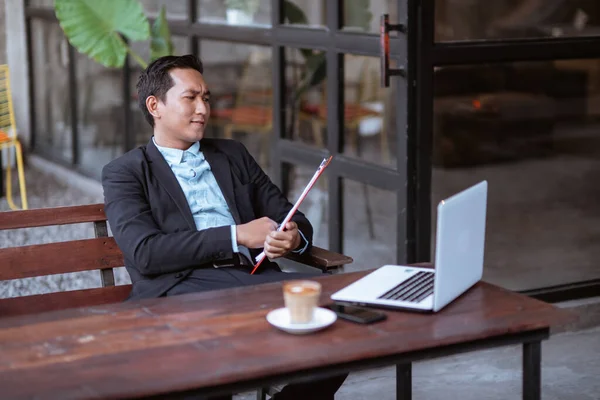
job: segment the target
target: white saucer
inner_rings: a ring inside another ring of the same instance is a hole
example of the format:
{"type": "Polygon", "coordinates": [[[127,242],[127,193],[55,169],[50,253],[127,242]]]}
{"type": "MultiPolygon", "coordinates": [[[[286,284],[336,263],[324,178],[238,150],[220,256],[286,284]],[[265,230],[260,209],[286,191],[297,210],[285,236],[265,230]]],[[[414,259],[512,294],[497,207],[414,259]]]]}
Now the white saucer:
{"type": "Polygon", "coordinates": [[[289,311],[286,307],[273,310],[267,314],[266,319],[272,325],[286,332],[299,335],[314,332],[325,328],[334,323],[337,319],[337,315],[332,311],[328,309],[317,307],[314,313],[314,317],[311,322],[303,324],[290,324],[290,318],[289,311]]]}

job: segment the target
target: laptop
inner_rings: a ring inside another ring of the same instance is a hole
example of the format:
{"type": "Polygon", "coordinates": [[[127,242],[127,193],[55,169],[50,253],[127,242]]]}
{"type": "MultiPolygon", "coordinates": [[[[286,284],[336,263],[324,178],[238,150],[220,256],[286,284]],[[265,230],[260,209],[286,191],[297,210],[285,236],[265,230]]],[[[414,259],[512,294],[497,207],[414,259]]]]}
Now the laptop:
{"type": "Polygon", "coordinates": [[[487,181],[483,181],[455,195],[440,202],[438,206],[435,263],[435,270],[411,266],[385,265],[332,295],[331,300],[364,306],[431,312],[439,311],[482,279],[483,268],[487,194],[487,181]]]}

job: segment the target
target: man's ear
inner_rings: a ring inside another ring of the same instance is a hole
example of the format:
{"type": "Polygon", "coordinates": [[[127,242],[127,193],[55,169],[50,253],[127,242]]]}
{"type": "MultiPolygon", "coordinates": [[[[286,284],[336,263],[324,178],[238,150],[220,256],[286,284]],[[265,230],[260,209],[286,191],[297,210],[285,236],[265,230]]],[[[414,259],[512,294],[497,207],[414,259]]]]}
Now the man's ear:
{"type": "Polygon", "coordinates": [[[146,98],[146,106],[150,114],[156,119],[160,118],[160,113],[158,109],[159,101],[156,96],[152,95],[146,98]]]}

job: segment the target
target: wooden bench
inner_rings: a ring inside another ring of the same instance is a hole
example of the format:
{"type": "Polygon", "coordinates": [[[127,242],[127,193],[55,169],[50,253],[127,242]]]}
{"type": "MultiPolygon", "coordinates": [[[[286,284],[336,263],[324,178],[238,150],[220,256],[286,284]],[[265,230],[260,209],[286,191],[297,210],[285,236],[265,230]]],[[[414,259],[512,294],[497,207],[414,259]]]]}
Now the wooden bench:
{"type": "MultiPolygon", "coordinates": [[[[93,223],[95,238],[7,248],[0,249],[0,281],[44,276],[67,273],[99,270],[102,287],[0,299],[0,317],[20,315],[78,307],[91,306],[120,302],[126,299],[130,292],[131,285],[115,285],[114,268],[124,266],[124,258],[114,239],[108,236],[107,222],[103,204],[4,212],[0,213],[0,230],[86,223],[93,223]]],[[[353,261],[352,258],[317,247],[313,247],[310,253],[302,256],[290,255],[289,259],[326,271],[332,272],[353,261]]]]}

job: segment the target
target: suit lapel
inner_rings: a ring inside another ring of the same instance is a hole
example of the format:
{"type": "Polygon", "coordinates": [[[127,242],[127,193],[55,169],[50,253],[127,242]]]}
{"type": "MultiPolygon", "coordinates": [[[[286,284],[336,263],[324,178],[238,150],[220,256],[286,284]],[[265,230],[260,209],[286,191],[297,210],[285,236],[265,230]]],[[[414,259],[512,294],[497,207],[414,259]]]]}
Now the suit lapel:
{"type": "Polygon", "coordinates": [[[231,169],[226,155],[218,151],[209,143],[205,141],[202,141],[200,150],[202,151],[220,188],[236,224],[240,224],[241,220],[235,200],[231,169]]]}
{"type": "Polygon", "coordinates": [[[186,198],[173,172],[162,155],[156,147],[151,139],[146,147],[149,162],[150,162],[152,171],[154,175],[173,200],[181,212],[192,229],[196,229],[195,222],[186,198]]]}

